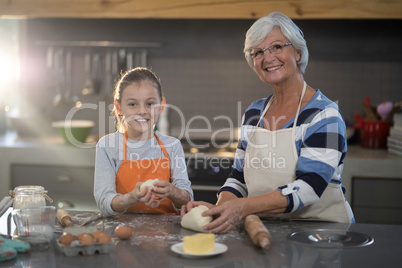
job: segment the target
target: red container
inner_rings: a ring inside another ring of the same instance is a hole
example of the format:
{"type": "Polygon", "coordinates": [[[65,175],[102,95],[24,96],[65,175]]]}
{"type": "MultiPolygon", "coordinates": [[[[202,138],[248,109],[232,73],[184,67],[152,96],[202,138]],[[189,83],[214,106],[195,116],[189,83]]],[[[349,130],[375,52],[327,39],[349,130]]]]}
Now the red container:
{"type": "Polygon", "coordinates": [[[368,121],[364,120],[363,122],[363,126],[361,130],[361,144],[363,147],[372,148],[386,148],[387,142],[387,138],[389,134],[390,127],[390,123],[387,121],[368,121]]]}

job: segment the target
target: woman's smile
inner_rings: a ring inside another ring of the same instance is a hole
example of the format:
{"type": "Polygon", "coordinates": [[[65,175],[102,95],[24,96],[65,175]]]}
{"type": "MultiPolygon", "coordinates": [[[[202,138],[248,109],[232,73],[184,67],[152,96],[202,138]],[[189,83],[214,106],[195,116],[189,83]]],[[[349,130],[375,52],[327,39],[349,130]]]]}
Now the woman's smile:
{"type": "Polygon", "coordinates": [[[268,67],[264,69],[268,72],[272,72],[277,70],[281,68],[283,65],[277,65],[279,66],[269,67],[268,67]]]}

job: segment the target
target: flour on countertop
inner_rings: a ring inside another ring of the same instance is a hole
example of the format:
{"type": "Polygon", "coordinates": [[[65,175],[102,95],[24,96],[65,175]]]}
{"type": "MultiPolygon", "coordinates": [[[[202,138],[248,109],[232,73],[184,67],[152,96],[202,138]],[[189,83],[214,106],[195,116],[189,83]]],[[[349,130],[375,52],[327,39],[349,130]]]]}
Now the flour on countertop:
{"type": "MultiPolygon", "coordinates": [[[[196,232],[186,229],[181,226],[181,220],[180,216],[170,215],[131,214],[123,214],[116,216],[103,218],[90,225],[98,225],[100,230],[103,227],[104,232],[111,235],[114,244],[123,243],[128,243],[142,247],[159,248],[164,248],[183,241],[184,236],[196,234],[196,232]],[[117,226],[123,224],[129,226],[133,229],[133,234],[130,240],[124,241],[120,240],[115,236],[114,231],[117,226]]],[[[221,243],[235,239],[241,240],[245,237],[239,232],[244,232],[244,229],[241,229],[241,223],[229,232],[225,234],[215,234],[215,241],[221,243]]],[[[97,213],[79,212],[74,211],[70,214],[72,217],[74,225],[79,225],[97,216],[97,213]]]]}

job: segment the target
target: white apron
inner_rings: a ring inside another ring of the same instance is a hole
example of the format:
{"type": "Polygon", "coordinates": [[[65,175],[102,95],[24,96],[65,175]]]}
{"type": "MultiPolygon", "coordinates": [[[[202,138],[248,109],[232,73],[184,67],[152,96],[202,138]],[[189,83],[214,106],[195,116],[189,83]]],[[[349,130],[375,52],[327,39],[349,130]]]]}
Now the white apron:
{"type": "MultiPolygon", "coordinates": [[[[296,125],[303,97],[306,90],[306,83],[304,82],[299,104],[292,128],[282,129],[272,131],[258,127],[260,123],[272,102],[273,96],[266,106],[257,124],[251,132],[245,154],[244,175],[249,197],[262,195],[276,190],[280,187],[295,181],[298,156],[295,143],[295,135],[296,125]]],[[[345,198],[340,185],[329,183],[318,202],[305,207],[298,211],[291,213],[276,215],[275,217],[296,219],[315,220],[338,222],[351,222],[351,218],[349,215],[348,205],[345,201],[345,198]]],[[[286,195],[285,191],[281,193],[286,195]]]]}

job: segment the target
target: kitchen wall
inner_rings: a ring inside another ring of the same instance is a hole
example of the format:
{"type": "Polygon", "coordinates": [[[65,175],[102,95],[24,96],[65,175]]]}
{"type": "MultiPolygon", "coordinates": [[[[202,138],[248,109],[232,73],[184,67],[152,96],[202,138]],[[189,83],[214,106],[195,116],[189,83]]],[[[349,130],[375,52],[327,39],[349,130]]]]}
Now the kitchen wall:
{"type": "MultiPolygon", "coordinates": [[[[148,56],[148,65],[160,76],[164,92],[168,103],[178,107],[183,114],[186,123],[194,116],[206,117],[214,129],[230,127],[230,121],[223,119],[216,119],[217,116],[228,116],[235,126],[239,126],[241,114],[253,100],[265,97],[272,92],[269,86],[263,84],[247,64],[242,53],[245,33],[254,21],[250,20],[165,20],[133,19],[129,20],[105,19],[32,19],[24,21],[22,29],[22,70],[21,93],[28,102],[27,107],[45,115],[49,122],[64,118],[70,107],[52,107],[51,103],[54,96],[54,88],[49,87],[46,65],[46,47],[37,45],[38,40],[64,41],[69,40],[105,40],[116,41],[161,42],[163,47],[150,49],[148,56]]],[[[402,100],[402,92],[400,88],[402,81],[402,54],[400,50],[402,20],[294,20],[305,33],[310,55],[310,59],[305,76],[307,83],[315,88],[319,88],[331,99],[338,102],[346,120],[353,124],[353,114],[362,113],[361,104],[365,96],[370,96],[374,105],[386,100],[397,101],[402,100]]],[[[92,119],[96,121],[108,121],[107,125],[94,129],[94,134],[102,135],[113,130],[113,121],[108,118],[109,111],[100,109],[84,109],[76,114],[76,118],[92,119]]],[[[73,48],[73,89],[76,94],[80,94],[84,81],[84,48],[73,48]]],[[[172,130],[181,127],[177,111],[170,110],[169,118],[172,130]]],[[[102,95],[81,97],[83,101],[97,104],[106,100],[102,95]]],[[[191,127],[207,128],[205,120],[198,118],[191,123],[191,127]]]]}

